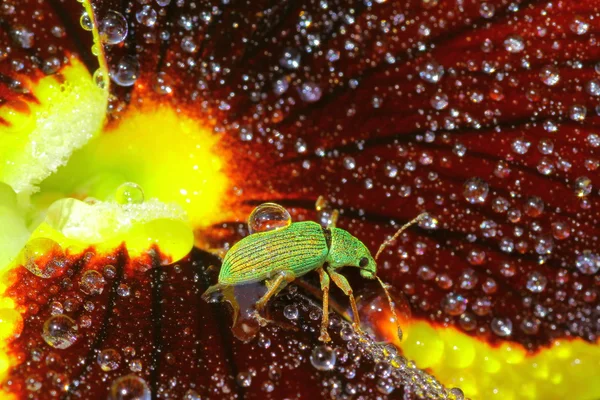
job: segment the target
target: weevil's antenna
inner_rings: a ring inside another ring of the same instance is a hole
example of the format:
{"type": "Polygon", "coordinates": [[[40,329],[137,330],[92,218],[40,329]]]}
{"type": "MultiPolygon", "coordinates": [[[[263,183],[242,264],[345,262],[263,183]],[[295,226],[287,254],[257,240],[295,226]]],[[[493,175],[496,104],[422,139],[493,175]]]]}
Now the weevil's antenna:
{"type": "Polygon", "coordinates": [[[374,258],[376,262],[385,248],[395,241],[399,236],[401,234],[407,229],[416,223],[420,222],[422,220],[427,217],[428,213],[421,213],[421,214],[401,227],[391,238],[383,242],[380,246],[374,258]]]}
{"type": "Polygon", "coordinates": [[[375,276],[384,291],[388,301],[391,312],[397,327],[398,338],[401,342],[403,336],[403,332],[401,327],[400,322],[396,313],[393,301],[385,283],[377,276],[375,276]]]}

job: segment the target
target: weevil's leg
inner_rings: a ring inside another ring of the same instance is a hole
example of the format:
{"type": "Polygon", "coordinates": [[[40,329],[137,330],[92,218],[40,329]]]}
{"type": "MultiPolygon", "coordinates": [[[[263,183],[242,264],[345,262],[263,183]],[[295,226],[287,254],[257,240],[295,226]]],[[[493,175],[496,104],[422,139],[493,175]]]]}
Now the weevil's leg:
{"type": "Polygon", "coordinates": [[[360,333],[362,331],[360,327],[360,321],[357,307],[355,299],[353,295],[352,289],[348,281],[345,277],[334,270],[329,268],[328,272],[330,276],[333,281],[349,298],[353,314],[353,326],[356,331],[360,333]]]}
{"type": "Polygon", "coordinates": [[[267,284],[268,289],[266,293],[259,299],[255,306],[257,313],[257,318],[262,325],[266,322],[268,322],[261,314],[269,300],[274,296],[278,294],[287,284],[295,279],[295,276],[293,272],[288,270],[278,272],[277,277],[270,280],[267,284]]]}
{"type": "Polygon", "coordinates": [[[323,311],[319,340],[325,342],[329,342],[331,339],[328,333],[329,317],[329,313],[328,309],[329,303],[329,292],[330,280],[328,274],[322,267],[316,270],[319,273],[321,289],[323,294],[323,302],[322,313],[323,311]]]}

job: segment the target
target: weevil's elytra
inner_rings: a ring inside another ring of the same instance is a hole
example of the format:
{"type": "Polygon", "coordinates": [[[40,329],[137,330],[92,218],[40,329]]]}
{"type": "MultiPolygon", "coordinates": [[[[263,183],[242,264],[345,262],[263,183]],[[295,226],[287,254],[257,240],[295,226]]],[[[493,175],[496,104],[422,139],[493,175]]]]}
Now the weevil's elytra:
{"type": "Polygon", "coordinates": [[[386,293],[394,319],[398,321],[388,292],[385,285],[377,276],[376,259],[384,248],[404,230],[419,220],[420,216],[401,228],[390,241],[385,242],[380,248],[374,260],[366,245],[345,230],[335,227],[325,228],[315,222],[310,221],[293,223],[281,229],[254,233],[242,239],[227,252],[223,261],[217,284],[209,288],[203,295],[206,300],[212,293],[230,287],[264,281],[268,290],[256,304],[257,317],[262,323],[266,321],[260,315],[270,298],[278,294],[289,282],[314,270],[319,274],[320,284],[323,294],[323,313],[319,340],[330,341],[327,330],[328,322],[328,294],[331,281],[345,293],[349,298],[353,313],[354,328],[360,332],[358,312],[352,289],[346,278],[338,272],[343,267],[359,267],[362,278],[377,279],[386,293]]]}

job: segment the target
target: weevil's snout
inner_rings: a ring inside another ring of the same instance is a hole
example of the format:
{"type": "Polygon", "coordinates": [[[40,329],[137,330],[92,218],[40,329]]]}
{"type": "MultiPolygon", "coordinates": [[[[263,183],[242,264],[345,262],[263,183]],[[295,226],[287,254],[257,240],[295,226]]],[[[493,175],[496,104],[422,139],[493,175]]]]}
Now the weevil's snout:
{"type": "Polygon", "coordinates": [[[373,258],[369,256],[365,256],[360,259],[359,264],[359,268],[361,269],[360,273],[363,278],[370,279],[376,279],[376,264],[373,258]]]}
{"type": "Polygon", "coordinates": [[[363,278],[370,279],[375,279],[376,277],[376,276],[375,272],[368,270],[361,270],[360,273],[363,278]]]}

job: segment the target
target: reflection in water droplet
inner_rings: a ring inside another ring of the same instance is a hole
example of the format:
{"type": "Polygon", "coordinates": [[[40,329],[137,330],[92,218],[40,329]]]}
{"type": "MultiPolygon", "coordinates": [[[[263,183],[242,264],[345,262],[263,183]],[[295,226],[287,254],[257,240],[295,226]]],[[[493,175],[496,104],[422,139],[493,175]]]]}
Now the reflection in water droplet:
{"type": "Polygon", "coordinates": [[[487,183],[479,178],[476,177],[468,179],[464,184],[463,187],[463,194],[466,200],[470,203],[475,204],[480,203],[484,203],[487,197],[489,191],[489,187],[487,183]]]}
{"type": "Polygon", "coordinates": [[[534,293],[539,293],[543,292],[547,284],[547,279],[541,272],[535,271],[528,274],[526,286],[528,290],[534,293]]]}
{"type": "Polygon", "coordinates": [[[541,70],[539,75],[542,82],[549,86],[554,86],[559,82],[560,78],[559,69],[552,65],[545,65],[541,70]]]}
{"type": "Polygon", "coordinates": [[[263,203],[255,208],[250,215],[248,219],[248,228],[250,233],[264,232],[288,227],[292,222],[290,214],[285,208],[278,204],[274,203],[263,203]]]}
{"type": "Polygon", "coordinates": [[[56,315],[51,317],[46,320],[43,326],[42,336],[46,343],[52,347],[60,349],[65,349],[74,344],[77,340],[77,326],[74,320],[65,315],[61,314],[62,315],[56,315]]]}
{"type": "Polygon", "coordinates": [[[127,21],[123,15],[116,11],[110,10],[103,19],[99,22],[99,31],[101,40],[106,44],[113,45],[118,44],[124,41],[128,32],[128,28],[127,21]]]}
{"type": "Polygon", "coordinates": [[[148,27],[153,27],[157,20],[157,14],[155,10],[149,5],[144,5],[136,14],[136,18],[138,22],[148,27]]]}
{"type": "Polygon", "coordinates": [[[501,337],[506,337],[511,335],[513,327],[511,319],[505,318],[495,318],[491,321],[490,325],[492,332],[501,337]]]}
{"type": "Polygon", "coordinates": [[[444,67],[440,65],[435,61],[431,60],[432,61],[428,61],[422,65],[419,70],[419,76],[427,82],[431,83],[435,83],[439,82],[444,74],[444,67]]]}
{"type": "Polygon", "coordinates": [[[121,360],[121,356],[117,350],[113,349],[105,349],[100,352],[97,357],[97,362],[103,371],[112,371],[118,369],[120,365],[121,360]]]}
{"type": "Polygon", "coordinates": [[[322,94],[322,90],[320,86],[313,82],[304,82],[299,89],[299,93],[302,100],[309,103],[317,102],[321,98],[322,94]]]}
{"type": "Polygon", "coordinates": [[[139,76],[140,66],[138,61],[136,57],[129,55],[125,55],[127,56],[122,57],[116,65],[111,68],[110,75],[111,78],[117,85],[127,87],[133,85],[139,76]]]}
{"type": "Polygon", "coordinates": [[[297,69],[300,64],[300,57],[301,57],[300,53],[297,49],[291,48],[286,48],[283,53],[279,61],[280,65],[284,68],[291,70],[297,69]]]}
{"type": "Polygon", "coordinates": [[[522,37],[518,35],[514,34],[509,36],[505,39],[504,44],[505,49],[511,53],[517,53],[522,52],[525,48],[525,43],[522,37]]]}
{"type": "Polygon", "coordinates": [[[462,296],[458,294],[454,293],[449,293],[443,298],[441,306],[445,313],[452,316],[458,316],[466,311],[467,304],[467,300],[462,296]]]}
{"type": "Polygon", "coordinates": [[[98,295],[102,293],[104,288],[105,282],[104,278],[98,271],[92,270],[87,270],[82,276],[79,283],[81,291],[86,294],[93,295],[98,295]]]}
{"type": "Polygon", "coordinates": [[[336,361],[336,355],[332,348],[325,345],[321,345],[314,348],[310,356],[310,359],[312,366],[321,371],[327,371],[331,370],[335,367],[336,361]]]}
{"type": "Polygon", "coordinates": [[[120,204],[140,204],[144,202],[144,194],[143,190],[140,186],[135,183],[131,182],[126,182],[119,186],[116,191],[115,196],[116,201],[120,204]]]}
{"type": "Polygon", "coordinates": [[[112,382],[110,390],[109,400],[151,400],[151,394],[148,386],[144,379],[132,374],[130,374],[117,379],[112,382]]]}
{"type": "Polygon", "coordinates": [[[576,179],[574,184],[574,188],[575,194],[579,197],[584,197],[589,195],[592,191],[592,180],[585,176],[581,176],[576,179]]]}
{"type": "Polygon", "coordinates": [[[600,270],[600,255],[594,253],[590,250],[584,250],[577,258],[575,264],[578,270],[582,273],[588,275],[594,274],[600,270]]]}

